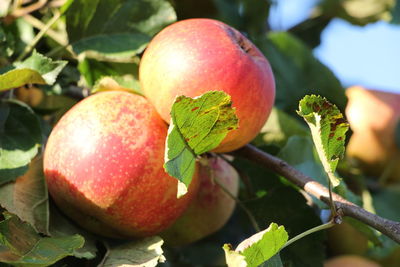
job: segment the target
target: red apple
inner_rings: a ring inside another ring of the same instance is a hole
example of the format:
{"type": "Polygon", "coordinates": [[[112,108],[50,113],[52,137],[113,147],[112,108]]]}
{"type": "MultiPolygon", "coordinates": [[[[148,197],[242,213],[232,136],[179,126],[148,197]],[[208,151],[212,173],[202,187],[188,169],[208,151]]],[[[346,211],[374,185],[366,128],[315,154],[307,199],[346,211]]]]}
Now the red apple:
{"type": "Polygon", "coordinates": [[[198,180],[195,176],[188,192],[184,197],[177,199],[177,180],[165,173],[163,168],[165,139],[167,135],[167,126],[147,100],[141,96],[121,91],[109,91],[96,94],[81,101],[65,114],[54,128],[48,140],[44,157],[44,170],[50,194],[61,209],[83,227],[98,234],[111,237],[132,237],[153,235],[168,227],[181,215],[197,192],[198,180]]]}
{"type": "Polygon", "coordinates": [[[207,166],[200,166],[199,172],[200,186],[197,196],[191,203],[189,207],[177,221],[169,228],[161,234],[167,244],[175,246],[179,246],[191,243],[201,239],[217,231],[223,227],[231,216],[236,205],[235,200],[224,191],[220,185],[236,197],[238,193],[239,185],[239,176],[235,169],[227,162],[220,158],[210,158],[207,166]]]}
{"type": "Polygon", "coordinates": [[[210,19],[188,19],[173,24],[165,28],[153,38],[142,57],[139,69],[139,77],[142,90],[164,120],[169,122],[171,107],[176,96],[183,95],[195,97],[212,90],[224,91],[231,96],[239,121],[239,129],[230,132],[220,145],[216,148],[214,152],[227,152],[238,148],[250,142],[258,133],[266,121],[274,103],[275,93],[275,86],[274,79],[269,62],[259,50],[245,37],[235,29],[221,22],[210,19]]]}
{"type": "Polygon", "coordinates": [[[379,176],[385,171],[388,178],[392,180],[400,180],[400,151],[395,142],[395,131],[397,123],[400,123],[400,94],[372,90],[368,90],[359,86],[355,86],[345,90],[349,100],[346,109],[346,115],[353,133],[348,144],[346,152],[349,157],[354,158],[358,160],[362,168],[367,174],[379,176]]]}

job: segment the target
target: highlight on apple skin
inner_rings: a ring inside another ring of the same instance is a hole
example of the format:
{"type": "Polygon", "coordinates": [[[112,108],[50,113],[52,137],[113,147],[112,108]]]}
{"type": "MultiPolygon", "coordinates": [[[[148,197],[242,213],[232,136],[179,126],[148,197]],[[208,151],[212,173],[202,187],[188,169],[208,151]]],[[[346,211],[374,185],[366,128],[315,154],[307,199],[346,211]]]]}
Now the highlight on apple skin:
{"type": "Polygon", "coordinates": [[[231,96],[239,121],[239,129],[230,132],[214,152],[228,152],[241,147],[249,142],[257,135],[267,119],[273,106],[275,97],[275,80],[269,62],[256,46],[238,31],[222,22],[210,19],[188,19],[173,24],[167,27],[155,36],[146,49],[139,66],[139,77],[142,91],[168,124],[170,120],[170,110],[176,96],[182,95],[193,97],[201,95],[208,91],[216,90],[223,91],[231,96]]]}
{"type": "Polygon", "coordinates": [[[236,204],[235,200],[223,190],[227,190],[230,194],[236,197],[239,189],[239,176],[235,169],[227,162],[221,158],[217,157],[208,159],[207,166],[200,165],[199,172],[200,187],[196,198],[194,198],[188,208],[178,220],[168,229],[160,233],[166,244],[173,246],[180,246],[192,243],[216,232],[222,228],[227,222],[231,216],[235,208],[236,204]]]}
{"type": "Polygon", "coordinates": [[[393,181],[400,180],[400,151],[396,144],[395,137],[395,132],[396,126],[400,121],[400,94],[366,89],[360,86],[354,86],[346,89],[346,94],[349,100],[346,109],[346,115],[353,133],[349,141],[346,151],[347,156],[351,158],[356,159],[365,173],[371,175],[379,177],[385,172],[388,179],[393,181]]]}
{"type": "Polygon", "coordinates": [[[60,209],[76,222],[88,230],[103,236],[122,238],[148,236],[156,234],[168,227],[180,216],[197,193],[198,185],[197,173],[194,177],[188,192],[184,197],[177,199],[177,180],[166,173],[163,168],[165,139],[167,135],[167,126],[147,100],[142,96],[120,91],[108,91],[93,95],[80,102],[65,114],[53,129],[47,143],[44,156],[44,171],[50,194],[60,209]]]}

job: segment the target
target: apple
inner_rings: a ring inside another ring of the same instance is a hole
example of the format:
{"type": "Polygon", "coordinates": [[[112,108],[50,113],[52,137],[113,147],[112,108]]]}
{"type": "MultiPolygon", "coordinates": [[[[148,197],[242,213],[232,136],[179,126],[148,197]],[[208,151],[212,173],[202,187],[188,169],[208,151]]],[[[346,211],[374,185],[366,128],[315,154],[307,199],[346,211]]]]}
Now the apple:
{"type": "Polygon", "coordinates": [[[275,86],[274,77],[269,62],[259,50],[248,39],[235,29],[219,21],[208,19],[188,19],[173,24],[165,28],[153,38],[144,53],[139,66],[139,78],[142,90],[161,116],[166,122],[170,122],[170,110],[176,96],[182,95],[193,97],[201,95],[208,91],[215,90],[223,91],[230,95],[239,120],[239,129],[230,132],[214,152],[227,152],[237,149],[251,141],[259,132],[266,121],[274,104],[275,92],[275,86]]]}
{"type": "Polygon", "coordinates": [[[400,121],[400,94],[365,89],[359,85],[346,89],[346,94],[349,100],[346,109],[346,115],[353,133],[348,144],[346,152],[347,156],[357,160],[366,174],[377,176],[381,176],[385,170],[386,176],[391,180],[400,180],[400,151],[396,144],[395,137],[395,132],[396,126],[400,121]]]}
{"type": "Polygon", "coordinates": [[[379,267],[381,266],[377,263],[367,259],[360,256],[352,255],[345,255],[343,256],[336,257],[328,260],[324,263],[324,267],[379,267]]]}
{"type": "Polygon", "coordinates": [[[104,236],[122,238],[154,235],[168,227],[180,216],[197,193],[198,183],[197,174],[195,175],[187,193],[184,197],[177,199],[177,180],[166,173],[163,168],[165,139],[167,135],[167,126],[147,100],[141,96],[121,91],[108,91],[93,95],[78,103],[63,116],[52,131],[47,143],[44,156],[44,171],[50,194],[61,210],[79,224],[88,230],[104,236]]]}
{"type": "Polygon", "coordinates": [[[239,189],[239,176],[235,169],[226,161],[218,157],[208,159],[206,166],[200,165],[199,172],[200,188],[196,198],[190,204],[188,208],[178,220],[169,228],[161,234],[167,245],[180,246],[192,243],[201,239],[217,231],[223,227],[231,216],[234,210],[236,203],[234,199],[223,190],[226,189],[231,194],[236,197],[239,189]]]}

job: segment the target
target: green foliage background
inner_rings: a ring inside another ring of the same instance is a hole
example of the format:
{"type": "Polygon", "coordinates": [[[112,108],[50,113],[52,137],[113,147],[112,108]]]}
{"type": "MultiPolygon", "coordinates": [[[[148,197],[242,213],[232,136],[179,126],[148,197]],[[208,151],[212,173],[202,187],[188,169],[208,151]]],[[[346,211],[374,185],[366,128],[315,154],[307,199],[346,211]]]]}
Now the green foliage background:
{"type": "MultiPolygon", "coordinates": [[[[161,263],[166,266],[190,265],[212,266],[225,264],[223,244],[230,243],[235,246],[256,232],[244,211],[238,207],[229,222],[221,231],[197,243],[181,248],[169,248],[157,237],[140,240],[121,241],[109,240],[93,235],[78,227],[62,215],[49,198],[41,167],[41,154],[52,128],[65,111],[92,91],[100,91],[110,85],[140,93],[138,71],[141,55],[153,36],[164,27],[178,20],[199,17],[219,19],[245,33],[258,47],[270,61],[276,80],[276,100],[274,110],[269,120],[253,143],[259,148],[283,159],[299,170],[326,185],[327,177],[306,125],[296,113],[299,102],[305,95],[315,94],[324,96],[343,113],[347,100],[338,78],[312,54],[312,49],[319,44],[321,33],[333,18],[341,18],[359,26],[384,19],[394,23],[400,23],[400,4],[393,0],[321,0],[314,8],[313,15],[285,32],[271,32],[267,21],[273,0],[96,0],[39,1],[42,5],[32,11],[27,8],[36,0],[19,6],[18,1],[3,0],[0,4],[0,212],[0,263],[22,266],[83,266],[105,265],[154,266],[161,263]],[[41,96],[35,98],[33,91],[41,96]],[[23,94],[24,87],[28,93],[23,94]]],[[[301,190],[277,175],[246,160],[236,158],[233,164],[252,186],[242,185],[239,197],[243,204],[253,215],[261,230],[273,223],[284,226],[290,238],[324,222],[327,206],[314,198],[311,206],[301,190]]],[[[400,220],[398,205],[400,198],[400,186],[382,187],[375,191],[367,191],[369,178],[358,172],[345,159],[338,163],[338,173],[344,180],[335,190],[348,199],[392,220],[400,220]]],[[[264,266],[323,266],[323,260],[335,254],[325,248],[329,243],[326,233],[322,231],[306,237],[289,246],[268,261],[264,266]]],[[[369,240],[368,249],[363,255],[382,262],[387,266],[398,266],[399,258],[389,259],[400,250],[399,245],[359,222],[355,227],[369,240]]]]}

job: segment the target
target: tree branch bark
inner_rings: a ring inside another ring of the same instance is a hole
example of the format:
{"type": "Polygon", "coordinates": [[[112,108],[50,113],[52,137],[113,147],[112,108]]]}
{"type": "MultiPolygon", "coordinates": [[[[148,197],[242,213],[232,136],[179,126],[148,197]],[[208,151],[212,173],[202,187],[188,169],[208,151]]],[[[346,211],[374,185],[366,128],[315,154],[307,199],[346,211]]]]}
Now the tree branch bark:
{"type": "MultiPolygon", "coordinates": [[[[235,150],[235,155],[242,157],[257,163],[264,167],[268,168],[281,175],[310,194],[316,197],[329,205],[329,191],[326,187],[304,174],[297,170],[286,162],[259,149],[251,145],[246,145],[246,146],[236,151],[235,150]]],[[[384,234],[396,242],[400,244],[400,222],[392,221],[371,213],[351,202],[334,193],[333,193],[332,198],[339,215],[351,217],[363,222],[384,234]]]]}

